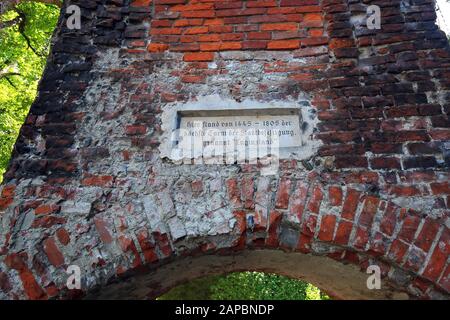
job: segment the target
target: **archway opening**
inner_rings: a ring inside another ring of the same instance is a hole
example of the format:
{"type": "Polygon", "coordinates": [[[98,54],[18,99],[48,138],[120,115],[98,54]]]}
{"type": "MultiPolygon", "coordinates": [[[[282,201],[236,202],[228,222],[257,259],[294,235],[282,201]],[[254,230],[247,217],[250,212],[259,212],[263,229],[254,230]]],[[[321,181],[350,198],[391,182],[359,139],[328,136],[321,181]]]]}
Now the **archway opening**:
{"type": "Polygon", "coordinates": [[[236,272],[225,275],[218,275],[208,276],[192,280],[188,282],[171,289],[166,293],[157,298],[157,300],[329,300],[330,298],[326,293],[313,285],[307,282],[272,273],[247,271],[245,272],[236,272]]]}
{"type": "Polygon", "coordinates": [[[339,262],[326,256],[313,255],[294,252],[287,252],[280,250],[263,249],[253,250],[249,249],[229,254],[210,254],[178,257],[164,264],[158,265],[151,269],[116,278],[107,285],[90,292],[86,298],[93,299],[156,299],[170,293],[173,289],[194,280],[212,276],[231,274],[238,272],[261,272],[269,274],[275,274],[293,279],[300,280],[307,284],[311,284],[314,288],[318,288],[332,299],[407,299],[408,295],[401,290],[394,288],[383,281],[380,289],[372,290],[367,287],[367,274],[361,271],[360,267],[339,262]]]}

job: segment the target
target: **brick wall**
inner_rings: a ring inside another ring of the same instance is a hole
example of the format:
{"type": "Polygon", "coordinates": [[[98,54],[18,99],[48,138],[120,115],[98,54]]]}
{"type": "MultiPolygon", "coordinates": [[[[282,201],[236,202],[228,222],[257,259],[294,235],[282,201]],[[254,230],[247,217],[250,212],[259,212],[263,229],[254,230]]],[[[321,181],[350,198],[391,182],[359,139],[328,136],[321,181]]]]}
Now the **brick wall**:
{"type": "MultiPolygon", "coordinates": [[[[142,0],[131,2],[120,0],[74,0],[83,10],[82,30],[67,30],[62,16],[39,92],[17,142],[11,163],[0,191],[0,297],[30,299],[92,295],[96,286],[104,286],[114,279],[153,269],[182,257],[206,254],[216,257],[257,249],[276,249],[327,258],[360,267],[363,273],[369,264],[378,264],[383,272],[384,298],[392,297],[392,292],[405,292],[412,298],[448,298],[449,292],[449,138],[449,46],[444,34],[436,28],[432,0],[373,1],[382,8],[382,30],[368,30],[364,24],[367,2],[355,0],[266,0],[260,1],[142,0]],[[319,141],[321,146],[310,159],[282,161],[278,176],[263,177],[255,165],[204,166],[178,165],[158,156],[163,132],[162,114],[171,104],[188,102],[210,96],[241,101],[288,101],[300,104],[307,114],[311,141],[319,141]],[[65,289],[66,267],[73,264],[80,265],[84,276],[83,290],[76,292],[65,289]]],[[[351,293],[335,293],[339,297],[353,297],[351,293]]],[[[276,271],[284,273],[281,261],[276,271]]]]}

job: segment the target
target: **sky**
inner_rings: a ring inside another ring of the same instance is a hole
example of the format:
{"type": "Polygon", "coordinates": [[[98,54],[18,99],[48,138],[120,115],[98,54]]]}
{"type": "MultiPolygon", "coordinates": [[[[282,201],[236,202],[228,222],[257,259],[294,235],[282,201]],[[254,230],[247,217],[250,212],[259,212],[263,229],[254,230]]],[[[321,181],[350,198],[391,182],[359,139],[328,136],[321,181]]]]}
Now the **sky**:
{"type": "Polygon", "coordinates": [[[437,0],[437,4],[440,9],[437,13],[439,27],[444,31],[450,36],[450,3],[446,0],[437,0]]]}

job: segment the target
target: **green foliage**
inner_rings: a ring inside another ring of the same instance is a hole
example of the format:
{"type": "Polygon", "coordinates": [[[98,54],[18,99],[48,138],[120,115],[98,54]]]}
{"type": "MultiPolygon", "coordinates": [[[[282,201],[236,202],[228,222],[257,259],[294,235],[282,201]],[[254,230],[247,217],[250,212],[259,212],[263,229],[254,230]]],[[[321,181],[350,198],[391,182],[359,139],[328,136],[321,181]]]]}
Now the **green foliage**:
{"type": "Polygon", "coordinates": [[[270,274],[258,272],[242,272],[238,273],[234,273],[224,276],[212,276],[194,280],[186,284],[177,287],[173,289],[159,298],[161,300],[324,300],[329,298],[317,288],[310,284],[305,282],[274,274],[270,274]]]}
{"type": "Polygon", "coordinates": [[[0,16],[0,22],[19,21],[0,30],[0,182],[8,164],[13,146],[21,126],[36,95],[37,85],[44,69],[49,49],[50,39],[57,22],[60,10],[55,6],[32,2],[23,2],[16,7],[17,11],[11,9],[0,16]]]}

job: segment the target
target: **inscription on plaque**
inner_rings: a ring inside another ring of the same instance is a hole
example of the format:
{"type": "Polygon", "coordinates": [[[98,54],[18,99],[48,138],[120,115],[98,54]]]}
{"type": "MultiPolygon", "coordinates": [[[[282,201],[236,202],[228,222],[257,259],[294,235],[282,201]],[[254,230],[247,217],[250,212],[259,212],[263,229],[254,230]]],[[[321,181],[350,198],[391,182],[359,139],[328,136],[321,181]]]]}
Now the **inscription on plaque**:
{"type": "Polygon", "coordinates": [[[293,150],[300,147],[302,143],[300,126],[301,117],[298,109],[285,109],[230,110],[187,111],[178,113],[178,127],[175,139],[180,158],[188,159],[201,157],[207,159],[225,157],[232,161],[254,160],[270,156],[280,157],[283,150],[293,150]]]}
{"type": "Polygon", "coordinates": [[[307,159],[316,153],[321,142],[314,138],[314,130],[318,121],[315,110],[310,105],[308,99],[295,102],[289,101],[281,101],[261,102],[253,100],[236,101],[216,95],[202,97],[196,100],[182,103],[176,103],[166,106],[161,116],[163,133],[159,149],[161,158],[170,160],[178,164],[239,164],[250,163],[255,164],[278,163],[278,159],[286,159],[299,160],[307,159]]]}
{"type": "Polygon", "coordinates": [[[180,120],[181,137],[198,137],[208,141],[213,137],[220,137],[219,141],[230,143],[237,138],[246,138],[247,146],[252,141],[257,141],[261,144],[270,144],[274,137],[278,137],[280,148],[293,147],[300,147],[301,142],[300,135],[299,115],[260,115],[252,116],[248,115],[246,116],[222,116],[208,117],[182,116],[180,120]]]}

